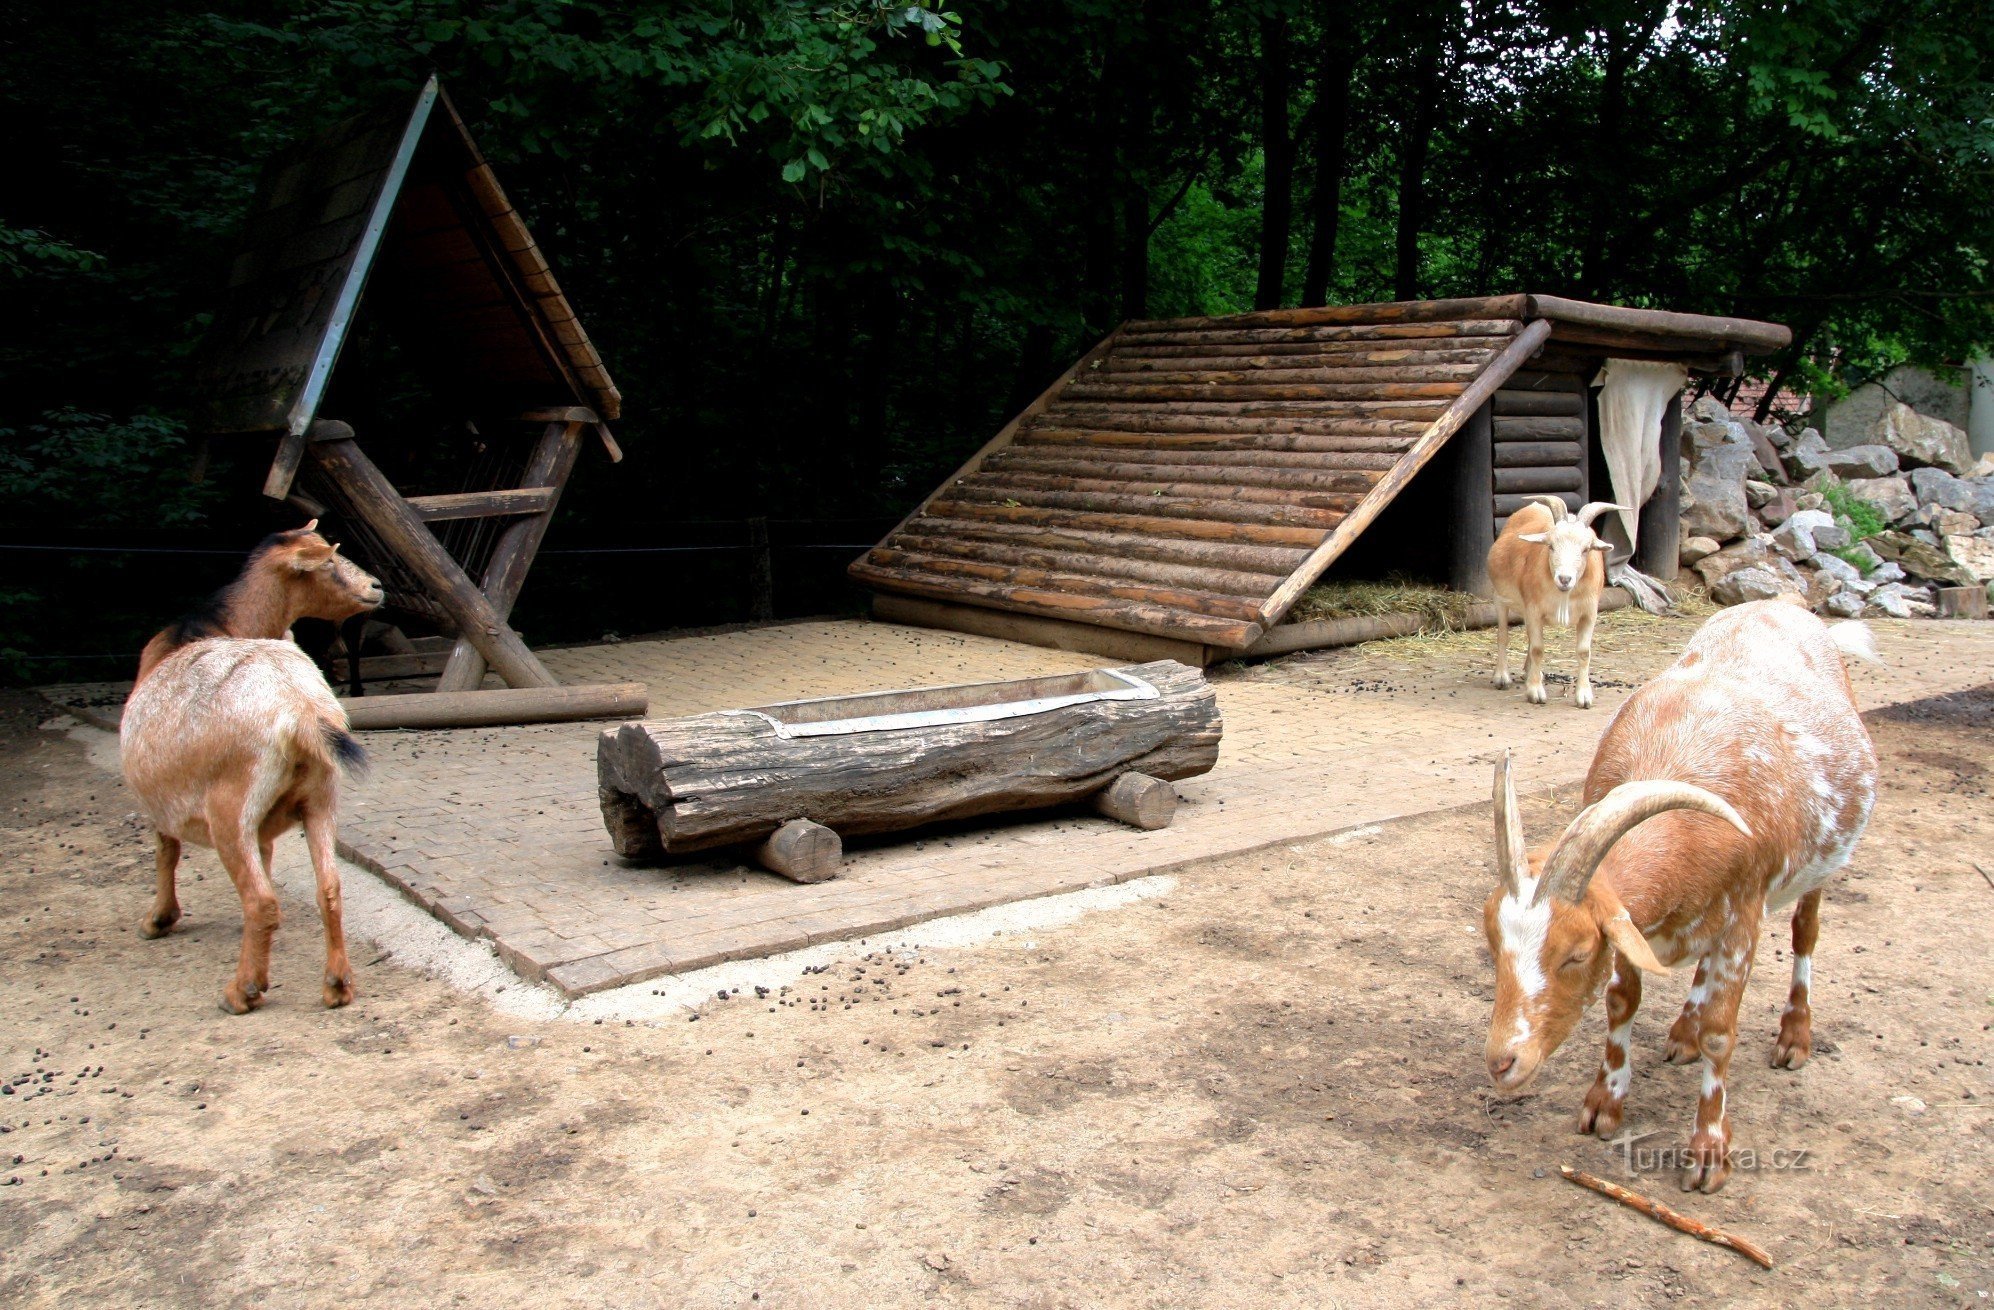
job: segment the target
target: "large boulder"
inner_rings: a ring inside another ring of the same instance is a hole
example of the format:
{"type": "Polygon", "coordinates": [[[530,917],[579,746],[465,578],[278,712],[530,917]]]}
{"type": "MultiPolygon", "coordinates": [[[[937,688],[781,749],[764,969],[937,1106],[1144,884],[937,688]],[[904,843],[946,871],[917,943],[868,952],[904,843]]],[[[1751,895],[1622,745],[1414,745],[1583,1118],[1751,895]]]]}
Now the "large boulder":
{"type": "Polygon", "coordinates": [[[1929,617],[1936,612],[1927,589],[1900,583],[1892,583],[1875,589],[1866,599],[1868,610],[1896,618],[1929,617]]]}
{"type": "Polygon", "coordinates": [[[1836,525],[1833,515],[1822,510],[1801,510],[1794,513],[1771,533],[1774,548],[1785,558],[1796,562],[1811,559],[1822,550],[1842,548],[1849,544],[1848,533],[1836,525]]]}
{"type": "Polygon", "coordinates": [[[1984,478],[1962,479],[1935,467],[1912,470],[1909,480],[1919,504],[1936,506],[1972,514],[1984,524],[1994,523],[1994,479],[1984,478]]]}
{"type": "Polygon", "coordinates": [[[1796,588],[1770,569],[1759,566],[1751,566],[1723,575],[1710,588],[1711,597],[1722,605],[1734,605],[1759,600],[1773,599],[1786,594],[1803,595],[1806,587],[1796,588]]]}
{"type": "Polygon", "coordinates": [[[1843,553],[1843,558],[1867,575],[1884,563],[1883,558],[1864,542],[1857,542],[1843,553]]]}
{"type": "Polygon", "coordinates": [[[1737,539],[1754,528],[1743,484],[1758,466],[1754,450],[1742,427],[1710,397],[1703,397],[1686,416],[1681,438],[1684,462],[1681,509],[1682,532],[1687,536],[1707,536],[1722,542],[1737,539]]]}
{"type": "Polygon", "coordinates": [[[1929,417],[1902,403],[1895,403],[1885,410],[1872,429],[1871,442],[1894,450],[1905,467],[1929,466],[1941,468],[1956,475],[1964,475],[1975,465],[1976,459],[1970,448],[1967,435],[1961,428],[1938,418],[1929,417]]]}
{"type": "Polygon", "coordinates": [[[1909,481],[1903,476],[1888,476],[1879,478],[1858,478],[1849,480],[1846,485],[1852,494],[1875,507],[1887,521],[1894,523],[1908,519],[1919,508],[1919,501],[1909,481]]]}
{"type": "Polygon", "coordinates": [[[1824,617],[1831,618],[1850,619],[1859,616],[1864,610],[1866,602],[1864,597],[1852,591],[1841,591],[1830,596],[1817,607],[1817,613],[1824,617]]]}
{"type": "Polygon", "coordinates": [[[1874,427],[1884,412],[1897,403],[1905,403],[1918,412],[1962,427],[1966,424],[1969,399],[1962,372],[1946,370],[1943,378],[1925,369],[1906,365],[1893,368],[1880,379],[1857,386],[1849,395],[1826,409],[1822,423],[1828,444],[1838,449],[1871,442],[1874,427]]]}
{"type": "Polygon", "coordinates": [[[1679,547],[1679,563],[1685,567],[1692,567],[1700,561],[1718,552],[1721,548],[1721,543],[1710,537],[1698,536],[1690,536],[1682,540],[1679,547]]]}
{"type": "Polygon", "coordinates": [[[1944,538],[1946,553],[1958,565],[1973,575],[1976,580],[1983,582],[1994,580],[1994,539],[1975,535],[1948,534],[1944,538]]]}
{"type": "Polygon", "coordinates": [[[1810,579],[1777,551],[1773,538],[1769,534],[1757,533],[1697,562],[1694,567],[1716,601],[1728,605],[1785,594],[1804,595],[1810,591],[1810,579]]]}
{"type": "Polygon", "coordinates": [[[1868,444],[1841,450],[1807,451],[1796,450],[1791,459],[1795,476],[1804,479],[1823,472],[1844,480],[1860,478],[1881,478],[1899,471],[1899,455],[1888,446],[1868,444]]]}
{"type": "Polygon", "coordinates": [[[1972,572],[1939,547],[1917,539],[1905,533],[1890,531],[1868,538],[1866,543],[1887,560],[1894,562],[1911,578],[1922,579],[1948,586],[1975,586],[1979,581],[1972,572]]]}

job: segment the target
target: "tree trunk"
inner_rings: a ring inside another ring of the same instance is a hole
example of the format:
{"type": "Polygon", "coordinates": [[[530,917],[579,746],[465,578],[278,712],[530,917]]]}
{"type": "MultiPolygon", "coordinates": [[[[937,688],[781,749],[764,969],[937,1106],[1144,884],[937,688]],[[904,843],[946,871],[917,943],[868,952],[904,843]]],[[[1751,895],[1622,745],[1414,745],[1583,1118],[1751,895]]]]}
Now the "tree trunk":
{"type": "Polygon", "coordinates": [[[1291,56],[1287,19],[1279,14],[1261,19],[1261,106],[1264,182],[1255,309],[1270,309],[1282,306],[1284,275],[1292,223],[1292,200],[1294,161],[1294,141],[1289,120],[1291,89],[1291,56]]]}
{"type": "Polygon", "coordinates": [[[1402,301],[1419,299],[1420,262],[1419,230],[1423,217],[1426,162],[1437,115],[1443,19],[1434,0],[1421,0],[1415,17],[1417,48],[1413,56],[1410,92],[1411,108],[1401,134],[1396,247],[1395,298],[1402,301]]]}
{"type": "Polygon", "coordinates": [[[1315,103],[1315,177],[1311,200],[1312,228],[1300,305],[1306,306],[1326,305],[1334,270],[1342,188],[1347,168],[1346,134],[1351,80],[1357,61],[1357,46],[1340,27],[1349,20],[1342,0],[1324,0],[1321,9],[1324,32],[1315,103]]]}

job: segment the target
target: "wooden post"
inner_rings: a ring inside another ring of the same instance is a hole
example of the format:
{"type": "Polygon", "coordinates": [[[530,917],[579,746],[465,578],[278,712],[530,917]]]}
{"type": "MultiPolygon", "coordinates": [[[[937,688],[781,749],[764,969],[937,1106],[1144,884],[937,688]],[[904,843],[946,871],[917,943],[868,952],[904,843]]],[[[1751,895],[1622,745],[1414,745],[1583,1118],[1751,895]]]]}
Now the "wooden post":
{"type": "Polygon", "coordinates": [[[1493,505],[1493,441],[1491,404],[1485,403],[1472,415],[1451,443],[1448,584],[1455,591],[1481,596],[1492,595],[1486,561],[1495,539],[1493,505]]]}
{"type": "Polygon", "coordinates": [[[321,473],[341,487],[355,512],[413,573],[442,608],[455,620],[464,637],[513,687],[550,687],[558,684],[535,657],[410,508],[389,480],[351,438],[309,444],[307,453],[321,473]]]}
{"type": "Polygon", "coordinates": [[[766,517],[755,517],[747,520],[748,537],[749,609],[751,620],[757,622],[773,621],[773,589],[772,562],[766,517]]]}
{"type": "Polygon", "coordinates": [[[1093,800],[1094,808],[1104,815],[1143,830],[1157,830],[1170,826],[1179,800],[1173,784],[1140,772],[1129,772],[1121,775],[1107,788],[1096,794],[1093,800]]]}
{"type": "Polygon", "coordinates": [[[829,828],[805,819],[795,819],[785,823],[755,849],[755,858],[763,867],[799,883],[816,883],[836,877],[842,865],[842,843],[837,833],[829,828]]]}
{"type": "Polygon", "coordinates": [[[370,697],[345,703],[349,727],[355,731],[402,729],[444,729],[597,719],[623,719],[639,717],[648,709],[648,689],[640,682],[528,688],[511,688],[452,693],[413,693],[370,697]]]}
{"type": "MultiPolygon", "coordinates": [[[[571,410],[547,424],[522,476],[522,486],[550,488],[554,495],[543,512],[519,519],[507,528],[495,547],[484,577],[482,591],[491,608],[503,620],[508,619],[531,565],[545,535],[580,448],[584,427],[594,419],[590,411],[581,410],[587,419],[573,419],[571,410]]],[[[460,637],[438,683],[438,692],[475,690],[482,684],[488,659],[477,645],[460,637]]]]}
{"type": "Polygon", "coordinates": [[[1660,474],[1654,493],[1642,508],[1638,520],[1638,544],[1631,561],[1635,568],[1662,581],[1674,580],[1679,574],[1681,499],[1680,471],[1683,412],[1681,395],[1677,394],[1664,410],[1660,427],[1660,474]]]}

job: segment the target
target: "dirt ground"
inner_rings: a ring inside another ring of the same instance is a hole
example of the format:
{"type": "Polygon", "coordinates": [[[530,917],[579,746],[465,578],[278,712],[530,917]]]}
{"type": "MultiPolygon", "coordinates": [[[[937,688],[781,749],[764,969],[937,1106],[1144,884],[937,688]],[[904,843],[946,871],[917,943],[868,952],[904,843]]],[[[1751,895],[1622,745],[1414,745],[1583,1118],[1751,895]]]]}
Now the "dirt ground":
{"type": "MultiPolygon", "coordinates": [[[[209,853],[189,861],[181,930],[156,943],[136,935],[151,883],[150,840],[122,789],[25,694],[0,698],[0,1304],[27,1305],[1073,1306],[1892,1304],[1987,1306],[1994,1291],[1993,883],[1994,865],[1994,689],[1873,715],[1886,789],[1852,872],[1829,887],[1815,969],[1816,1057],[1798,1074],[1766,1067],[1785,981],[1784,925],[1768,926],[1732,1086],[1735,1147],[1758,1156],[1715,1198],[1683,1198],[1667,1174],[1626,1175],[1627,1152],[1572,1133],[1604,1024],[1597,1011],[1523,1100],[1494,1098],[1480,1066],[1491,984],[1477,921],[1490,872],[1486,805],[1193,868],[1165,895],[1048,931],[900,958],[867,953],[763,998],[746,991],[659,1026],[522,1021],[353,945],[360,1001],[338,1013],[317,1006],[320,946],[313,906],[287,896],[268,1005],[242,1019],[214,1007],[240,931],[235,895],[209,853]],[[1558,1179],[1560,1162],[1616,1178],[1769,1247],[1775,1271],[1681,1236],[1558,1179]]],[[[1637,1026],[1629,1127],[1654,1151],[1687,1138],[1697,1077],[1658,1058],[1687,977],[1652,982],[1637,1026]]],[[[1573,810],[1570,793],[1527,798],[1531,839],[1547,837],[1573,810]]]]}

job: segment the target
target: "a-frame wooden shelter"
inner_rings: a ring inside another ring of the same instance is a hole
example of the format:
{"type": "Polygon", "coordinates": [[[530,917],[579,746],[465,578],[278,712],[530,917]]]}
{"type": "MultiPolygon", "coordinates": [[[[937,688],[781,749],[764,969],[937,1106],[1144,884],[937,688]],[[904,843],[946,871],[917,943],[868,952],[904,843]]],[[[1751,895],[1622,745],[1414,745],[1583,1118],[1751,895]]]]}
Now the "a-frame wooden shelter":
{"type": "MultiPolygon", "coordinates": [[[[1504,519],[1534,493],[1560,493],[1576,508],[1593,478],[1595,431],[1587,383],[1606,358],[1679,360],[1693,372],[1737,374],[1745,356],[1783,347],[1791,333],[1778,324],[1516,294],[1471,299],[1358,305],[1126,323],[1093,349],[849,570],[854,580],[875,592],[876,616],[1130,658],[1171,657],[1198,664],[1249,652],[1438,456],[1447,455],[1444,480],[1426,479],[1421,516],[1449,537],[1448,574],[1457,589],[1485,590],[1484,558],[1504,519]]],[[[1676,574],[1676,433],[1664,420],[1661,487],[1643,514],[1636,566],[1664,578],[1676,574]]]]}
{"type": "Polygon", "coordinates": [[[392,607],[427,618],[456,638],[438,690],[474,690],[490,669],[515,688],[557,685],[507,621],[587,433],[598,433],[614,460],[622,457],[605,423],[620,415],[621,398],[551,270],[448,97],[432,77],[413,99],[349,119],[270,163],[244,227],[225,300],[205,342],[199,376],[211,401],[204,427],[212,433],[276,433],[280,439],[263,492],[329,507],[342,518],[364,561],[381,576],[392,607]],[[463,419],[477,486],[439,494],[404,496],[362,446],[407,439],[391,433],[362,433],[320,409],[362,308],[401,341],[425,386],[463,419]]]}

